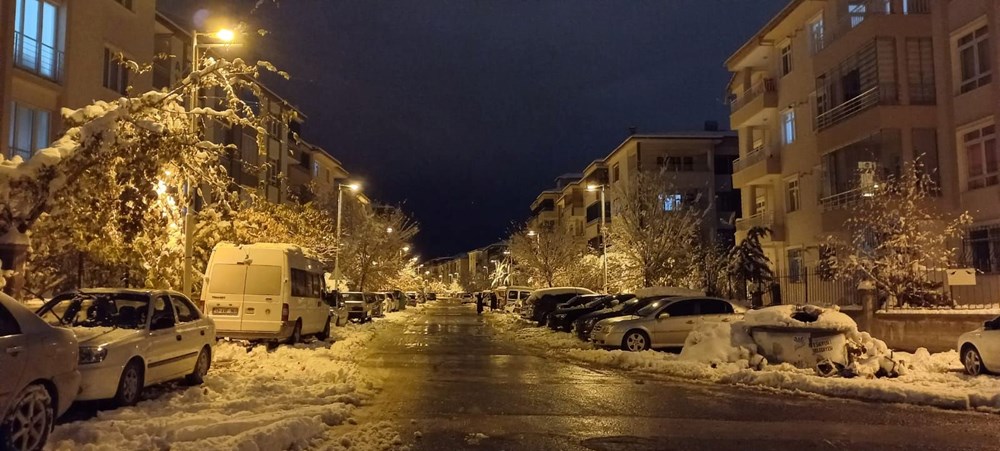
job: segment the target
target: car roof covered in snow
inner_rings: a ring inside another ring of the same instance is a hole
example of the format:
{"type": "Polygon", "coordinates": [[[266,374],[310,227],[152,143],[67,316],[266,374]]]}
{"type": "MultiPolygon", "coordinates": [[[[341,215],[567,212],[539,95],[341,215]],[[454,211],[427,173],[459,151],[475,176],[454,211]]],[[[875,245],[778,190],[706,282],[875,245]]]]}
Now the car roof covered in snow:
{"type": "Polygon", "coordinates": [[[635,292],[635,296],[639,298],[670,296],[705,296],[704,291],[678,287],[649,287],[640,289],[635,292]]]}
{"type": "Polygon", "coordinates": [[[548,295],[573,294],[594,294],[593,291],[586,288],[578,287],[553,287],[551,288],[537,289],[530,294],[537,297],[548,295]]]}

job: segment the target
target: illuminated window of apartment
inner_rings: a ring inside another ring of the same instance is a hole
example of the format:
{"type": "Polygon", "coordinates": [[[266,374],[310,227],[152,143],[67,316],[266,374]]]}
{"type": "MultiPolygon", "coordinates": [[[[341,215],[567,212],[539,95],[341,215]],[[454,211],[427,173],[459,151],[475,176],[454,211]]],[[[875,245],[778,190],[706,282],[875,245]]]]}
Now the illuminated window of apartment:
{"type": "Polygon", "coordinates": [[[781,76],[786,75],[791,72],[792,68],[792,63],[791,42],[786,42],[779,48],[780,56],[780,72],[781,76]]]}
{"type": "Polygon", "coordinates": [[[312,173],[314,178],[318,177],[320,172],[320,164],[316,161],[314,161],[312,165],[312,173]]]}
{"type": "Polygon", "coordinates": [[[967,166],[968,186],[969,190],[1000,184],[1000,158],[996,144],[995,123],[975,129],[961,132],[960,136],[967,158],[967,166]]]}
{"type": "Polygon", "coordinates": [[[810,45],[812,53],[816,53],[824,48],[825,44],[825,33],[824,20],[822,14],[820,14],[810,20],[807,26],[809,31],[810,45]]]}
{"type": "Polygon", "coordinates": [[[991,61],[988,29],[985,25],[975,30],[959,37],[956,42],[956,54],[958,59],[960,84],[959,89],[961,94],[991,83],[991,61]]]}
{"type": "Polygon", "coordinates": [[[128,67],[121,53],[105,47],[104,52],[104,65],[103,86],[122,95],[126,95],[129,84],[129,72],[128,67]]]}
{"type": "Polygon", "coordinates": [[[620,179],[620,167],[618,163],[617,163],[613,165],[612,170],[612,182],[618,182],[620,179]]]}
{"type": "Polygon", "coordinates": [[[794,109],[790,108],[781,113],[782,142],[785,146],[792,143],[796,140],[795,117],[795,113],[794,109]]]}
{"type": "Polygon", "coordinates": [[[674,211],[680,209],[683,200],[681,194],[678,193],[662,196],[663,200],[663,207],[664,211],[674,211]]]}
{"type": "Polygon", "coordinates": [[[14,36],[14,61],[16,66],[47,78],[57,79],[61,76],[63,55],[59,48],[59,42],[62,38],[61,21],[59,17],[59,4],[50,1],[40,0],[16,0],[15,9],[14,36]]]}
{"type": "Polygon", "coordinates": [[[805,273],[804,250],[800,248],[798,249],[788,249],[787,253],[788,271],[789,281],[793,283],[799,283],[803,281],[805,273]]]}
{"type": "Polygon", "coordinates": [[[799,210],[800,206],[800,195],[799,180],[796,178],[787,180],[786,185],[786,208],[787,212],[793,212],[799,210]]]}
{"type": "Polygon", "coordinates": [[[848,10],[848,15],[850,18],[850,23],[852,28],[860,25],[863,21],[867,13],[867,1],[850,1],[847,6],[848,10]]]}
{"type": "Polygon", "coordinates": [[[38,150],[45,147],[49,144],[50,112],[32,108],[12,101],[11,108],[8,148],[9,146],[12,156],[20,156],[26,161],[38,150]]]}

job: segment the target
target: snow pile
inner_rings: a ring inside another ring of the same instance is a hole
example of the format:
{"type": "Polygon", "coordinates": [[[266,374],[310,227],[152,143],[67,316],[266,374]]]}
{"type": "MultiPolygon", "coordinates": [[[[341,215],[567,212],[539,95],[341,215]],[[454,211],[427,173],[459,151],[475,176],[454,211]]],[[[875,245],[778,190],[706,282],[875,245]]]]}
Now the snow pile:
{"type": "Polygon", "coordinates": [[[857,331],[857,324],[851,317],[834,309],[825,308],[812,305],[779,305],[745,312],[742,324],[746,327],[783,327],[787,328],[796,327],[842,332],[857,331]]]}
{"type": "Polygon", "coordinates": [[[712,364],[727,363],[741,363],[745,366],[753,365],[757,366],[759,362],[757,351],[757,345],[742,326],[734,327],[732,323],[707,323],[693,330],[687,338],[680,354],[680,359],[685,360],[712,364]]]}
{"type": "MultiPolygon", "coordinates": [[[[223,341],[214,348],[213,366],[202,386],[190,387],[174,384],[148,389],[145,395],[152,398],[132,407],[98,412],[95,418],[58,426],[49,440],[49,448],[57,450],[119,450],[123,449],[222,450],[272,450],[311,447],[331,448],[340,438],[333,435],[330,427],[346,423],[355,408],[371,397],[381,382],[362,377],[356,363],[363,355],[365,346],[382,326],[380,322],[350,325],[331,329],[333,342],[319,341],[267,350],[266,346],[256,346],[248,351],[244,346],[223,341]]],[[[413,312],[390,313],[389,321],[402,321],[413,312]]],[[[372,443],[373,438],[347,438],[353,443],[372,443]]],[[[391,437],[378,443],[402,442],[391,437]]],[[[394,449],[373,445],[371,449],[394,449]]]]}

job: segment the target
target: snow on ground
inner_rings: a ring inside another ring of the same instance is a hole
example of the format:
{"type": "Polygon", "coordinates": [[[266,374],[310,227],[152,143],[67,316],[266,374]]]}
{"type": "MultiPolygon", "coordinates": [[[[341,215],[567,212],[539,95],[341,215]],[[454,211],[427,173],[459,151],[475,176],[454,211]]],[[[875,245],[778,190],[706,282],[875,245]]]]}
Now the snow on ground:
{"type": "Polygon", "coordinates": [[[222,341],[214,349],[213,366],[201,387],[186,387],[181,383],[146,389],[148,399],[133,407],[99,411],[94,418],[56,426],[46,448],[57,450],[121,450],[125,449],[228,450],[343,449],[398,449],[402,439],[387,425],[359,426],[356,431],[342,436],[333,426],[352,422],[352,411],[370,398],[382,381],[367,379],[360,374],[357,363],[366,345],[386,323],[404,321],[422,308],[410,308],[366,324],[352,324],[331,329],[331,340],[287,346],[283,345],[270,352],[263,346],[257,346],[248,351],[243,345],[222,341]]]}
{"type": "MultiPolygon", "coordinates": [[[[548,350],[549,355],[636,372],[704,382],[784,390],[860,400],[912,404],[950,409],[1000,412],[1000,378],[989,376],[972,377],[964,374],[956,351],[932,354],[923,349],[913,353],[894,352],[891,356],[909,369],[897,378],[862,378],[820,377],[811,369],[800,369],[789,364],[765,365],[759,370],[754,369],[758,363],[747,360],[751,355],[749,342],[737,342],[728,347],[719,345],[727,335],[726,327],[702,329],[702,337],[690,337],[691,342],[698,343],[679,354],[655,351],[633,352],[597,349],[569,334],[536,327],[511,315],[496,314],[487,316],[499,333],[511,340],[524,345],[548,350]]],[[[833,314],[828,325],[834,326],[843,318],[833,314]]]]}

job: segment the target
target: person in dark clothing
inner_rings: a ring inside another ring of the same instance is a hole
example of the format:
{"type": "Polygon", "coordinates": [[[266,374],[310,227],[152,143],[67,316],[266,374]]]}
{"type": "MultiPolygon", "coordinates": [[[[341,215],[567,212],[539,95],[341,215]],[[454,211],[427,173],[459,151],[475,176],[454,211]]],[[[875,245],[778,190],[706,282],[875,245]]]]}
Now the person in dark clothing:
{"type": "Polygon", "coordinates": [[[492,312],[498,308],[498,298],[496,294],[491,292],[489,295],[490,297],[490,308],[492,312]]]}
{"type": "Polygon", "coordinates": [[[477,299],[476,303],[477,307],[477,314],[480,315],[482,314],[484,307],[484,297],[481,293],[477,293],[477,299]]]}

